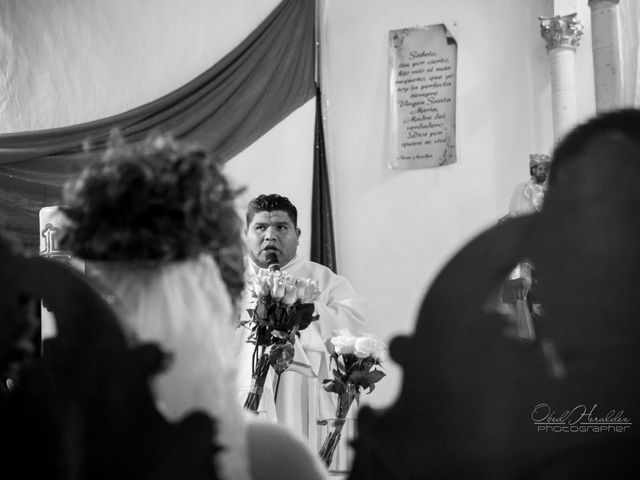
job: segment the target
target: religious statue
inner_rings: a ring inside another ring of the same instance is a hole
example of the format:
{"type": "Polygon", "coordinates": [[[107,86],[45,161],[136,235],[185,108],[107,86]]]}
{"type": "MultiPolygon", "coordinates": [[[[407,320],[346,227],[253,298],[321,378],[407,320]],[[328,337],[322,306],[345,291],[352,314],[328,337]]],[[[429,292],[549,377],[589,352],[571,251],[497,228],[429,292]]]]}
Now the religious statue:
{"type": "MultiPolygon", "coordinates": [[[[524,259],[515,267],[502,287],[502,300],[514,322],[514,328],[512,334],[517,338],[524,340],[533,341],[536,337],[534,325],[542,315],[542,307],[531,294],[531,290],[535,287],[534,267],[528,259],[524,259]]],[[[529,163],[530,179],[517,185],[510,201],[509,212],[503,219],[536,213],[541,211],[543,202],[547,187],[547,180],[550,164],[550,157],[544,154],[534,153],[529,155],[529,163]]]]}
{"type": "Polygon", "coordinates": [[[550,156],[543,154],[535,153],[529,155],[530,160],[529,165],[530,179],[518,185],[513,194],[509,206],[509,216],[515,216],[524,215],[541,211],[543,201],[547,186],[547,179],[550,163],[550,156]]]}

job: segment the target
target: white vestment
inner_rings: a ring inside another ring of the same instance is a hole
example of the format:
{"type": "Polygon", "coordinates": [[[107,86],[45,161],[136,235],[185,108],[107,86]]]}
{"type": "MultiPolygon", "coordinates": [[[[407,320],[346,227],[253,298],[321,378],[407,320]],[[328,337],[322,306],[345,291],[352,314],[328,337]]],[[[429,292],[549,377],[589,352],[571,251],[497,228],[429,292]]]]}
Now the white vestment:
{"type": "Polygon", "coordinates": [[[518,185],[517,185],[511,198],[509,206],[509,213],[514,216],[526,215],[541,211],[546,189],[546,184],[543,185],[536,183],[531,179],[518,185]]]}
{"type": "MultiPolygon", "coordinates": [[[[276,406],[272,400],[276,385],[276,377],[271,368],[265,387],[261,404],[259,408],[268,419],[287,426],[290,430],[308,441],[311,447],[316,451],[317,431],[317,419],[335,417],[336,394],[321,391],[322,380],[330,378],[329,356],[324,343],[333,336],[333,331],[346,328],[355,334],[361,331],[365,321],[366,302],[364,298],[356,292],[346,278],[334,273],[328,268],[322,265],[296,257],[282,268],[282,272],[301,279],[315,279],[318,283],[320,294],[314,303],[315,312],[320,317],[301,333],[301,337],[296,340],[294,362],[290,368],[282,374],[277,390],[276,406]]],[[[251,382],[251,361],[254,345],[245,343],[242,353],[238,378],[241,393],[245,394],[251,382]]],[[[247,262],[246,284],[250,285],[259,268],[250,258],[247,262]]],[[[255,302],[251,292],[244,291],[242,318],[247,319],[246,309],[252,307],[255,302]]],[[[246,341],[248,329],[240,328],[240,334],[246,341]]]]}

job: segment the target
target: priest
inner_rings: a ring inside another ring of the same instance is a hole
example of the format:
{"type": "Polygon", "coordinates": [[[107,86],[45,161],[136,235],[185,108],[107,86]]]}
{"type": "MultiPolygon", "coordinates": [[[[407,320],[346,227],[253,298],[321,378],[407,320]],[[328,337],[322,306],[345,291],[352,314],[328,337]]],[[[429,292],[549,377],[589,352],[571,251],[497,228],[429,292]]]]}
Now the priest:
{"type": "MultiPolygon", "coordinates": [[[[333,331],[346,328],[355,333],[362,329],[365,319],[365,299],[357,293],[348,280],[320,264],[300,258],[297,253],[301,231],[297,224],[297,209],[288,198],[275,194],[258,196],[250,201],[246,214],[246,238],[248,258],[245,279],[247,285],[252,285],[256,275],[261,268],[280,268],[283,274],[289,274],[296,278],[316,280],[320,293],[314,303],[315,313],[319,318],[303,331],[295,343],[295,353],[292,365],[283,373],[278,381],[272,371],[266,383],[260,408],[269,419],[285,425],[315,446],[317,439],[316,423],[318,419],[334,417],[335,411],[335,400],[332,394],[320,391],[322,380],[330,378],[329,357],[324,344],[333,335],[333,331]],[[277,396],[274,403],[273,395],[277,384],[277,396]]],[[[251,358],[254,345],[247,343],[244,350],[239,375],[239,385],[249,386],[251,379],[251,358]]],[[[242,316],[247,317],[246,311],[255,301],[251,291],[244,290],[242,316]]],[[[246,340],[249,331],[241,327],[241,334],[246,340]]]]}

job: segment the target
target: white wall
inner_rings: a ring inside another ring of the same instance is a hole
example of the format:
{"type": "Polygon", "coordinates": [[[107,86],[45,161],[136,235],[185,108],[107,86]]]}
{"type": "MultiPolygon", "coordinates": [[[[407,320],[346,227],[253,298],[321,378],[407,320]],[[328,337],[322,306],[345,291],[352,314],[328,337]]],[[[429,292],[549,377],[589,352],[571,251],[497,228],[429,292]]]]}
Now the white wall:
{"type": "MultiPolygon", "coordinates": [[[[430,282],[450,256],[475,234],[504,214],[515,184],[527,178],[529,152],[550,152],[552,146],[551,101],[549,83],[549,67],[537,17],[550,14],[547,0],[322,0],[323,89],[325,96],[326,134],[335,221],[338,268],[370,300],[369,330],[387,340],[400,333],[411,333],[419,304],[430,282]],[[440,168],[392,172],[387,168],[388,30],[445,22],[458,42],[457,125],[458,163],[440,168]]],[[[99,118],[138,106],[171,91],[205,70],[242,40],[277,4],[279,0],[191,0],[187,3],[170,0],[58,0],[52,3],[35,0],[4,0],[0,4],[0,132],[56,127],[99,118]]],[[[278,192],[290,197],[301,211],[302,251],[308,256],[314,104],[312,100],[227,164],[226,170],[236,184],[249,187],[239,202],[240,209],[254,194],[278,192]]],[[[578,115],[581,120],[595,112],[588,2],[579,2],[579,17],[586,29],[576,56],[578,115]]],[[[399,390],[401,373],[390,360],[386,366],[389,375],[366,401],[378,406],[390,403],[399,390]]]]}
{"type": "Polygon", "coordinates": [[[243,218],[249,200],[261,194],[277,193],[289,198],[299,211],[298,225],[302,232],[298,252],[301,257],[308,259],[310,252],[311,215],[310,215],[312,188],[315,116],[315,99],[311,99],[304,105],[286,118],[260,139],[224,165],[224,171],[236,186],[245,187],[245,191],[237,200],[237,207],[243,218]]]}
{"type": "MultiPolygon", "coordinates": [[[[370,329],[387,339],[413,330],[416,314],[426,289],[445,262],[469,239],[507,213],[508,202],[516,184],[528,178],[528,153],[537,152],[549,153],[553,144],[549,69],[544,42],[539,33],[538,15],[549,15],[544,1],[526,0],[441,1],[437,0],[325,0],[322,15],[322,75],[328,121],[327,135],[335,212],[339,269],[370,299],[370,329]],[[457,122],[458,163],[440,168],[399,171],[387,169],[388,107],[388,30],[445,23],[458,43],[457,122]]],[[[586,31],[577,52],[578,114],[581,119],[594,112],[589,8],[585,0],[578,13],[586,31]]],[[[396,395],[401,373],[388,361],[389,375],[368,400],[375,405],[384,405],[396,395]]]]}

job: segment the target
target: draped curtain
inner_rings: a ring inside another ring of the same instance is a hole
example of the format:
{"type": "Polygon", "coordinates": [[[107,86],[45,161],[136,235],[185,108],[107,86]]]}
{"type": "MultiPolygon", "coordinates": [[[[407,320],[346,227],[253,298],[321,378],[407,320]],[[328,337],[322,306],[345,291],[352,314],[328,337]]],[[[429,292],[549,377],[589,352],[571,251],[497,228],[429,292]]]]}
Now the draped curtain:
{"type": "Polygon", "coordinates": [[[319,87],[316,94],[316,104],[314,150],[313,187],[312,198],[312,217],[311,260],[324,265],[337,272],[334,241],[332,213],[329,180],[327,166],[323,126],[321,94],[319,87]]]}
{"type": "MultiPolygon", "coordinates": [[[[5,228],[19,237],[25,247],[35,249],[38,245],[38,211],[45,206],[59,204],[62,184],[101,155],[112,127],[118,127],[128,142],[141,141],[150,131],[171,132],[176,139],[197,142],[223,161],[230,159],[315,95],[315,39],[314,34],[315,0],[283,0],[269,16],[239,45],[219,62],[189,83],[162,98],[126,112],[100,120],[62,128],[23,133],[0,135],[0,216],[4,218],[5,228]]],[[[319,161],[326,162],[323,154],[319,161]]]]}

